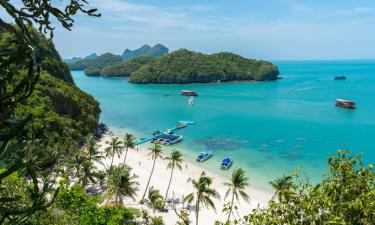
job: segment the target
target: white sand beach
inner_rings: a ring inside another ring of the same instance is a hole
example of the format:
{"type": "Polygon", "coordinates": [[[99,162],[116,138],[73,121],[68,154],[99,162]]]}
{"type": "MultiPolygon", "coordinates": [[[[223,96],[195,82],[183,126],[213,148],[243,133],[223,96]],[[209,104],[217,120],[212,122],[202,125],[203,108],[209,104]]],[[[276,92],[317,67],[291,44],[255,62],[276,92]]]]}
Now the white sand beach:
{"type": "MultiPolygon", "coordinates": [[[[139,202],[145,189],[152,166],[152,161],[150,156],[148,156],[149,150],[138,147],[134,149],[129,149],[126,164],[133,168],[132,172],[138,177],[137,180],[139,183],[139,190],[137,193],[136,202],[129,198],[124,201],[125,206],[148,209],[147,205],[140,205],[139,202]]],[[[203,169],[196,165],[183,161],[182,170],[175,170],[172,181],[168,197],[169,198],[173,197],[181,199],[185,196],[193,191],[192,184],[187,182],[188,178],[192,178],[197,179],[200,175],[203,169]]],[[[229,202],[229,198],[224,201],[224,197],[227,189],[222,183],[230,180],[224,177],[209,171],[205,171],[207,175],[213,178],[213,187],[218,191],[221,196],[221,200],[214,200],[216,208],[216,212],[211,209],[201,209],[199,218],[200,224],[214,224],[215,220],[225,221],[227,216],[222,212],[222,208],[225,202],[229,202]]],[[[251,199],[250,204],[243,201],[240,202],[238,213],[234,213],[234,217],[243,216],[249,213],[251,209],[258,207],[266,207],[268,202],[272,197],[272,193],[255,188],[251,186],[251,182],[257,182],[250,179],[250,185],[246,191],[249,195],[251,199]]],[[[164,196],[167,188],[170,176],[171,170],[167,169],[167,160],[157,159],[153,176],[151,180],[150,185],[160,190],[161,194],[164,196]]],[[[160,212],[152,213],[152,210],[147,210],[153,215],[162,216],[165,224],[170,225],[175,224],[178,218],[174,211],[170,209],[167,213],[160,212]]],[[[108,141],[114,136],[111,134],[105,134],[99,143],[101,152],[107,147],[106,141],[108,141]]],[[[123,163],[124,155],[119,158],[115,156],[114,165],[123,163]]],[[[195,215],[192,209],[190,217],[191,221],[195,222],[195,215]]],[[[103,161],[107,166],[111,163],[111,159],[108,158],[103,161]]],[[[102,169],[102,165],[98,164],[97,167],[102,169]]]]}

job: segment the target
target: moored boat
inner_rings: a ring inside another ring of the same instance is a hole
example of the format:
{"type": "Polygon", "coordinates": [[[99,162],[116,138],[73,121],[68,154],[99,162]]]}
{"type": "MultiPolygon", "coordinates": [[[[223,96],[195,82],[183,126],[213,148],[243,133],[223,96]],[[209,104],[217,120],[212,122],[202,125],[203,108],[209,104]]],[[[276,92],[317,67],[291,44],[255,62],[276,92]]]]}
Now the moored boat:
{"type": "Polygon", "coordinates": [[[336,106],[344,108],[355,109],[356,107],[356,103],[350,100],[338,99],[336,99],[336,106]]]}
{"type": "Polygon", "coordinates": [[[165,145],[170,145],[174,144],[183,140],[183,136],[181,135],[176,135],[172,133],[168,132],[166,132],[158,136],[153,138],[151,142],[165,145]]]}
{"type": "Polygon", "coordinates": [[[177,129],[181,129],[186,127],[187,125],[184,123],[180,121],[177,123],[177,129]]]}
{"type": "Polygon", "coordinates": [[[333,79],[336,80],[346,80],[346,76],[337,76],[333,79]]]}
{"type": "Polygon", "coordinates": [[[212,151],[208,151],[210,152],[200,152],[197,157],[196,160],[198,162],[203,162],[207,160],[212,157],[213,153],[212,155],[212,151]]]}
{"type": "Polygon", "coordinates": [[[196,91],[190,90],[181,90],[181,94],[185,96],[198,96],[198,93],[196,91]]]}
{"type": "Polygon", "coordinates": [[[232,166],[233,162],[233,160],[229,157],[226,158],[222,160],[220,168],[223,170],[227,170],[232,166]]]}

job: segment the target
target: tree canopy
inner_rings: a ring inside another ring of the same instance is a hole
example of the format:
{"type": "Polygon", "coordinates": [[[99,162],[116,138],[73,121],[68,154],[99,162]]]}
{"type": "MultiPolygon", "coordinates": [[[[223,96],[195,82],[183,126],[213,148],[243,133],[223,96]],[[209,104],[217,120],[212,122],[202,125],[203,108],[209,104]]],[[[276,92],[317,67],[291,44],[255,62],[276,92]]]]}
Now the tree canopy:
{"type": "Polygon", "coordinates": [[[197,83],[239,81],[247,81],[252,80],[259,81],[276,80],[279,73],[278,68],[270,62],[258,60],[248,59],[232,53],[223,52],[210,55],[195,52],[184,49],[181,49],[168,54],[160,58],[141,67],[130,75],[130,81],[134,83],[197,83]]]}

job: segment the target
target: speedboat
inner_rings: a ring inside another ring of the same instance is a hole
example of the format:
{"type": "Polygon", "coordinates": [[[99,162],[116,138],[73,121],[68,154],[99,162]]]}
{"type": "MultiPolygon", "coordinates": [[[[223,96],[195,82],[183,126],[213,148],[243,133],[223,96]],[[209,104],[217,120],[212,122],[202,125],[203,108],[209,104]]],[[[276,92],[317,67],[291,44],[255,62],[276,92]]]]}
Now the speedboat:
{"type": "Polygon", "coordinates": [[[232,166],[233,162],[234,161],[230,158],[228,157],[222,160],[220,168],[223,170],[227,170],[232,166]]]}
{"type": "Polygon", "coordinates": [[[158,131],[153,132],[152,134],[153,136],[157,135],[161,133],[162,132],[158,130],[158,131]]]}
{"type": "Polygon", "coordinates": [[[212,155],[212,151],[208,151],[210,152],[200,152],[197,157],[196,160],[198,162],[203,162],[210,158],[211,156],[212,158],[213,153],[212,155]]]}
{"type": "Polygon", "coordinates": [[[198,93],[196,91],[190,90],[181,90],[181,94],[185,96],[198,96],[198,93]]]}
{"type": "Polygon", "coordinates": [[[355,109],[356,107],[356,106],[355,102],[351,101],[352,100],[336,99],[336,106],[344,108],[355,109]]]}
{"type": "Polygon", "coordinates": [[[336,80],[346,80],[346,77],[344,76],[337,76],[333,79],[336,80]]]}

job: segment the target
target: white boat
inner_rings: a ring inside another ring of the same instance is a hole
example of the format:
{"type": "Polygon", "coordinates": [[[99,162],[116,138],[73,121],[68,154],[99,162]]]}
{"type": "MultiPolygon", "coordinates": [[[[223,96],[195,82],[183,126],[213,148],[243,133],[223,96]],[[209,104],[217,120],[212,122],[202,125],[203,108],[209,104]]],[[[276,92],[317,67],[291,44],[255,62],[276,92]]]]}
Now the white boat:
{"type": "Polygon", "coordinates": [[[197,157],[196,160],[198,162],[203,162],[207,160],[211,157],[212,157],[213,153],[212,155],[212,151],[208,151],[210,152],[200,152],[197,157]]]}

